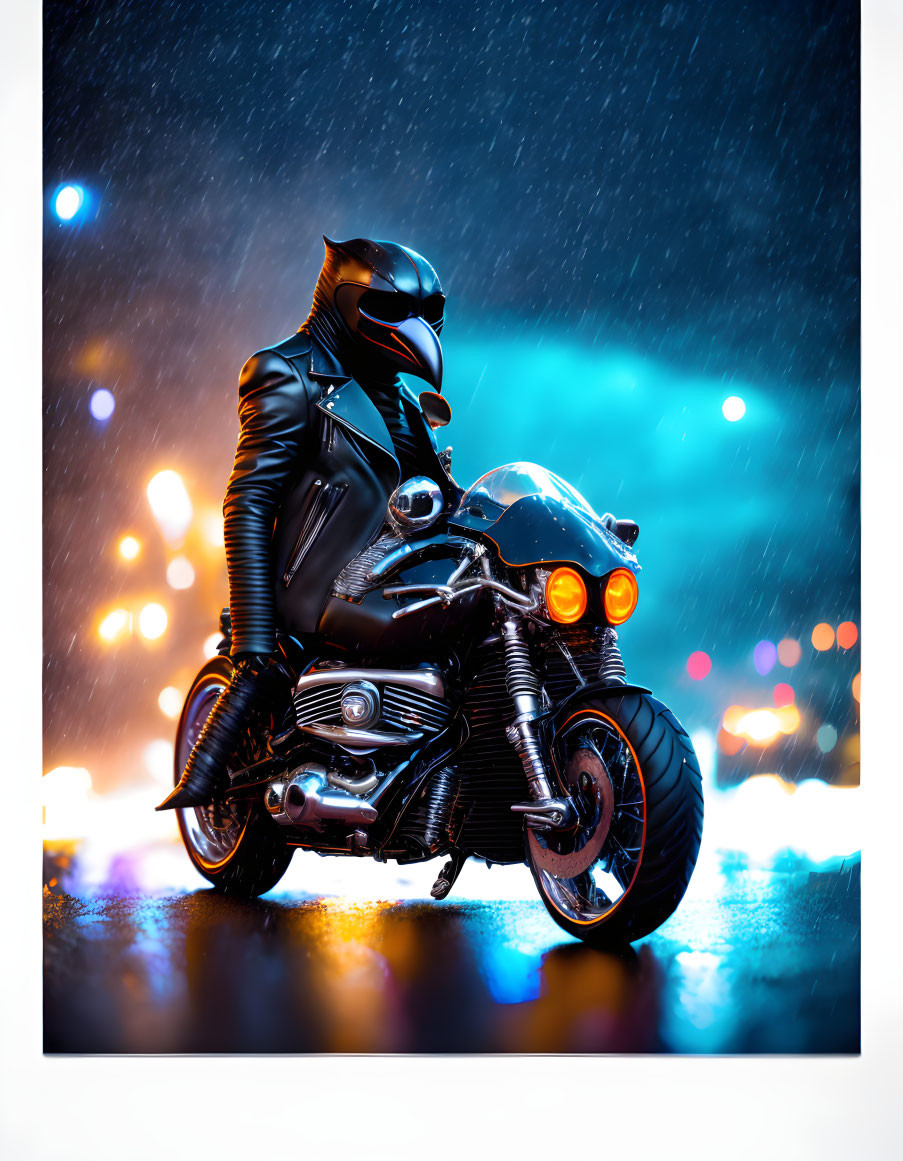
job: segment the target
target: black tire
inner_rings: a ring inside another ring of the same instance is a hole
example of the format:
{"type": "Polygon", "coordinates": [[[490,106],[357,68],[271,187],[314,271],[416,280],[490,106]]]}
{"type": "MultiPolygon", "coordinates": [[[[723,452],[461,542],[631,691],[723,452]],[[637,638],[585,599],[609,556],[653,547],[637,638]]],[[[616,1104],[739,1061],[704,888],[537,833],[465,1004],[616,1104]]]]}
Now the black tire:
{"type": "MultiPolygon", "coordinates": [[[[264,894],[275,886],[287,870],[293,854],[278,827],[256,802],[226,806],[221,800],[209,808],[190,808],[176,811],[181,836],[189,857],[196,870],[219,891],[250,898],[264,894]]],[[[186,698],[176,733],[174,776],[178,782],[197,733],[214,705],[219,693],[230,681],[233,665],[226,655],[218,655],[207,662],[197,675],[186,698]]],[[[236,769],[263,758],[262,721],[251,721],[235,756],[236,769]]]]}
{"type": "MultiPolygon", "coordinates": [[[[676,909],[686,890],[699,852],[703,820],[703,803],[699,765],[689,737],[672,711],[647,694],[626,693],[618,697],[591,698],[569,709],[566,720],[558,723],[552,744],[555,770],[564,790],[562,747],[585,725],[592,732],[597,724],[611,735],[613,745],[623,738],[633,759],[625,757],[625,768],[636,769],[643,800],[643,828],[638,857],[624,867],[633,871],[629,883],[624,869],[621,895],[606,912],[604,903],[598,907],[599,919],[589,907],[580,921],[566,913],[571,901],[562,893],[564,911],[552,895],[559,883],[571,884],[579,881],[543,872],[536,858],[548,844],[527,832],[527,859],[542,900],[553,919],[566,931],[592,945],[611,945],[636,940],[659,928],[676,909]]],[[[587,754],[587,749],[571,746],[576,754],[587,754]]],[[[598,859],[591,868],[602,865],[598,859]]]]}

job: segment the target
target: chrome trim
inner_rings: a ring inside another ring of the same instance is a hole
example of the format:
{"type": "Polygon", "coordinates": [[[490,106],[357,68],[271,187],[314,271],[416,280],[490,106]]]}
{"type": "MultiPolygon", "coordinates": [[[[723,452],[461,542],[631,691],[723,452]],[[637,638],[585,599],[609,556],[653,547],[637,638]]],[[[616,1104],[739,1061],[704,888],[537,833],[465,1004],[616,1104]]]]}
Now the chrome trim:
{"type": "Polygon", "coordinates": [[[325,767],[317,763],[305,763],[291,771],[282,799],[282,811],[274,816],[278,823],[287,818],[288,824],[322,830],[325,823],[337,823],[345,826],[354,827],[369,824],[377,819],[377,811],[372,805],[341,790],[331,790],[327,783],[328,775],[325,767]]]}
{"type": "Polygon", "coordinates": [[[358,729],[350,729],[346,727],[321,725],[313,723],[298,727],[300,731],[333,743],[350,748],[394,747],[412,745],[422,740],[426,735],[418,730],[401,733],[390,733],[381,731],[358,729]]]}
{"type": "Polygon", "coordinates": [[[377,687],[368,681],[350,682],[340,693],[340,711],[344,724],[353,729],[366,728],[375,724],[381,716],[381,699],[377,687]],[[362,712],[356,717],[352,710],[355,704],[361,706],[362,712]]]}
{"type": "Polygon", "coordinates": [[[395,596],[427,592],[437,594],[447,601],[454,599],[455,593],[449,586],[432,583],[416,583],[384,588],[382,594],[384,599],[389,599],[395,596]]]}
{"type": "Polygon", "coordinates": [[[357,681],[368,681],[376,683],[392,683],[408,687],[438,699],[444,699],[446,692],[444,677],[439,669],[398,670],[392,669],[360,669],[344,668],[342,669],[314,671],[299,678],[296,683],[293,696],[314,686],[357,681]]]}
{"type": "Polygon", "coordinates": [[[373,566],[367,574],[367,580],[372,582],[378,579],[413,552],[413,548],[410,543],[406,543],[391,551],[373,566]]]}
{"type": "Polygon", "coordinates": [[[375,772],[359,779],[346,779],[333,770],[329,770],[326,776],[328,781],[331,785],[349,793],[357,795],[367,795],[379,785],[379,778],[375,772]]]}
{"type": "Polygon", "coordinates": [[[400,532],[420,531],[435,523],[444,507],[444,498],[438,483],[429,477],[420,475],[409,478],[399,485],[389,498],[387,512],[389,523],[400,532]],[[419,514],[414,514],[418,507],[422,510],[419,514]]]}
{"type": "Polygon", "coordinates": [[[413,613],[436,604],[448,604],[442,596],[434,596],[423,600],[414,602],[395,611],[392,615],[392,619],[396,620],[413,613]]]}

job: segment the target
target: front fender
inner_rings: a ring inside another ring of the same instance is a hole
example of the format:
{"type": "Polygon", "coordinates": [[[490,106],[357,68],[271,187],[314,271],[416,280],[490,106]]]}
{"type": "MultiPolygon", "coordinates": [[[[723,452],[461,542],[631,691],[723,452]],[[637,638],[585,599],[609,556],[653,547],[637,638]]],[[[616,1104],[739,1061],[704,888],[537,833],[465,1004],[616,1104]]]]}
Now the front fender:
{"type": "Polygon", "coordinates": [[[613,698],[629,694],[651,695],[651,689],[633,684],[616,684],[599,681],[580,686],[555,706],[546,720],[553,734],[569,714],[573,705],[589,697],[598,698],[613,698]]]}

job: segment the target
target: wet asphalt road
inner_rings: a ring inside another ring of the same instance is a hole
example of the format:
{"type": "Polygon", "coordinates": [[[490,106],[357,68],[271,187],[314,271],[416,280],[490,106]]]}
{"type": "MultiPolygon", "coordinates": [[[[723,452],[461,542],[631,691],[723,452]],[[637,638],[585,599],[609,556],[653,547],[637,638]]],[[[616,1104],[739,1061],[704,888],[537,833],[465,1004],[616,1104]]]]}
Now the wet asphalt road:
{"type": "Polygon", "coordinates": [[[854,1053],[859,1051],[859,861],[853,860],[819,872],[797,861],[766,871],[722,861],[712,866],[671,920],[647,940],[613,953],[594,951],[564,936],[535,901],[357,902],[349,898],[308,898],[288,893],[245,903],[203,889],[172,895],[72,893],[50,863],[45,890],[44,1047],[50,1053],[590,1052],[773,1053],[854,1053]]]}

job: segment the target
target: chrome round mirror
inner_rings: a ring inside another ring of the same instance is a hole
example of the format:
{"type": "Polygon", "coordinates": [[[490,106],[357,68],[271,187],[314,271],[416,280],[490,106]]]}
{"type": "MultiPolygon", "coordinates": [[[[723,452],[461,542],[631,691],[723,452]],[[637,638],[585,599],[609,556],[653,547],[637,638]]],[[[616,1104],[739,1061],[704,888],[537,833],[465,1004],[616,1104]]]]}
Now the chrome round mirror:
{"type": "Polygon", "coordinates": [[[427,476],[415,476],[402,483],[391,495],[388,505],[388,519],[396,530],[403,533],[428,527],[437,519],[444,507],[444,499],[438,484],[427,476]]]}

